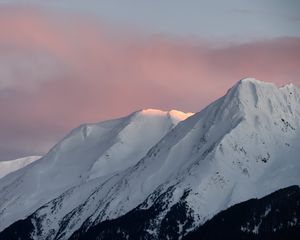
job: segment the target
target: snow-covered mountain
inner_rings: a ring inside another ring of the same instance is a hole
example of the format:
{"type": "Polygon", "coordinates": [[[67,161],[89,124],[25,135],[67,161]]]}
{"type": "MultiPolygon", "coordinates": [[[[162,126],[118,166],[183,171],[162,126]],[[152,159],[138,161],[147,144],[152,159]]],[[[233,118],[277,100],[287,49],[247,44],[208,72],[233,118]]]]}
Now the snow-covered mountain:
{"type": "MultiPolygon", "coordinates": [[[[176,231],[178,238],[185,235],[221,211],[251,198],[260,198],[282,188],[300,184],[300,90],[291,84],[279,88],[273,84],[247,78],[236,83],[225,95],[204,109],[176,125],[178,121],[185,119],[188,115],[174,111],[166,113],[155,110],[135,113],[125,118],[92,125],[84,125],[73,131],[44,157],[33,164],[3,178],[0,182],[0,231],[17,220],[28,217],[24,220],[16,223],[19,229],[25,223],[28,236],[40,239],[83,239],[87,236],[101,235],[101,224],[109,224],[110,220],[121,218],[127,214],[133,215],[132,219],[138,219],[144,239],[168,238],[170,231],[176,231]]],[[[125,231],[122,236],[129,237],[125,231]]],[[[10,229],[15,229],[13,224],[10,229]]]]}
{"type": "Polygon", "coordinates": [[[28,156],[30,157],[25,157],[17,159],[4,161],[0,161],[0,178],[1,178],[10,173],[22,168],[31,163],[42,157],[39,156],[28,156]]]}
{"type": "MultiPolygon", "coordinates": [[[[15,221],[25,217],[49,201],[57,197],[64,192],[75,187],[85,184],[83,189],[89,193],[96,186],[110,177],[135,164],[141,159],[154,144],[180,121],[193,114],[191,113],[184,113],[174,110],[167,112],[152,109],[148,109],[133,113],[127,117],[95,124],[87,124],[81,126],[70,133],[47,154],[38,161],[20,170],[1,179],[0,184],[0,231],[15,221]]],[[[79,195],[85,196],[83,193],[79,192],[79,195]]],[[[78,198],[80,204],[81,198],[78,198]]]]}

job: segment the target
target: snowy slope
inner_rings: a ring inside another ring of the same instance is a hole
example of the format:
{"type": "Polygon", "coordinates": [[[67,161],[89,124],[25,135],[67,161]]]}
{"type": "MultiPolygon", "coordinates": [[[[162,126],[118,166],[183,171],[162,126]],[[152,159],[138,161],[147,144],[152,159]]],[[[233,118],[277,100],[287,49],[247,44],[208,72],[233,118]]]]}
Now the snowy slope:
{"type": "MultiPolygon", "coordinates": [[[[124,174],[108,192],[103,190],[96,194],[95,199],[102,202],[97,209],[84,225],[85,229],[106,219],[111,219],[119,217],[137,206],[146,209],[159,202],[163,211],[151,224],[153,236],[160,227],[161,221],[174,204],[178,202],[184,195],[186,207],[194,220],[194,226],[203,223],[217,213],[236,203],[255,197],[261,197],[278,189],[295,184],[300,184],[300,163],[299,159],[300,143],[300,90],[291,85],[279,88],[272,84],[260,82],[254,79],[244,79],[231,88],[226,95],[215,102],[202,111],[182,122],[165,136],[138,164],[124,174]]],[[[92,201],[86,205],[94,206],[92,201]]]]}
{"type": "Polygon", "coordinates": [[[0,222],[0,230],[16,220],[36,211],[29,218],[36,230],[31,234],[38,239],[67,239],[77,230],[76,234],[84,240],[84,234],[92,227],[106,220],[118,218],[132,210],[139,212],[155,207],[157,213],[149,217],[146,233],[157,239],[163,221],[167,221],[169,213],[173,211],[173,206],[181,206],[185,215],[182,221],[176,222],[181,236],[211,218],[219,212],[237,203],[256,197],[262,197],[284,187],[300,184],[300,90],[292,84],[279,88],[275,85],[248,78],[238,82],[222,97],[200,112],[179,123],[173,128],[174,123],[170,120],[170,113],[163,113],[159,128],[152,117],[157,118],[157,114],[136,113],[126,118],[107,122],[96,125],[83,126],[75,130],[59,144],[37,164],[4,178],[0,182],[0,222]],[[24,200],[26,211],[14,212],[15,207],[24,209],[24,200]],[[151,117],[151,121],[137,120],[142,115],[141,119],[151,117]],[[26,186],[26,193],[20,190],[26,186]],[[156,137],[151,136],[157,130],[156,137]],[[30,183],[36,183],[30,188],[30,183]]]}
{"type": "Polygon", "coordinates": [[[300,124],[300,103],[299,90],[291,85],[279,88],[272,84],[265,83],[252,79],[245,79],[236,84],[226,95],[199,113],[182,122],[156,145],[145,157],[120,180],[113,191],[103,199],[104,203],[91,218],[100,220],[118,217],[144,201],[146,196],[150,195],[147,206],[151,205],[156,196],[165,192],[171,187],[173,188],[172,197],[175,203],[187,188],[191,191],[187,199],[188,205],[195,213],[195,217],[200,222],[233,204],[254,197],[259,197],[272,192],[279,188],[295,184],[300,184],[299,172],[300,168],[299,154],[300,148],[299,128],[300,124]]]}
{"type": "Polygon", "coordinates": [[[44,204],[74,186],[78,186],[87,181],[91,182],[90,186],[86,187],[87,191],[111,176],[135,164],[154,144],[180,121],[193,114],[188,114],[173,110],[169,112],[151,109],[136,112],[124,118],[93,124],[89,124],[83,125],[73,131],[68,135],[40,160],[24,168],[1,179],[0,184],[0,231],[16,220],[25,217],[44,204]],[[95,177],[98,181],[92,181],[95,177]]]}
{"type": "Polygon", "coordinates": [[[39,156],[28,156],[30,157],[26,157],[13,160],[4,161],[0,161],[0,178],[1,178],[10,173],[22,168],[35,161],[42,157],[39,156]]]}

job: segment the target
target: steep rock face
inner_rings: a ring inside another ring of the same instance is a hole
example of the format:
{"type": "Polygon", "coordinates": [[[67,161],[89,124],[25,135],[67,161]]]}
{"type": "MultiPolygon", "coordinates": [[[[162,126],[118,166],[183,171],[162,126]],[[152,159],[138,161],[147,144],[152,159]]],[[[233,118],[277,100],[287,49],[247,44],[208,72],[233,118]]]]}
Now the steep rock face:
{"type": "Polygon", "coordinates": [[[148,109],[136,112],[124,118],[113,120],[95,124],[85,124],[74,130],[59,143],[47,154],[43,158],[24,168],[1,179],[0,186],[0,231],[15,221],[30,214],[48,202],[58,197],[62,194],[65,196],[70,196],[73,190],[79,191],[73,197],[73,202],[66,203],[66,212],[82,203],[83,199],[91,194],[89,191],[93,191],[94,187],[100,185],[112,176],[135,164],[140,158],[146,154],[150,147],[154,144],[180,121],[191,115],[191,113],[186,114],[175,110],[168,112],[152,109],[148,109]]]}
{"type": "MultiPolygon", "coordinates": [[[[125,167],[116,172],[111,171],[119,165],[108,167],[102,160],[99,165],[92,161],[87,170],[80,168],[81,177],[70,177],[65,182],[72,181],[73,185],[69,185],[58,194],[42,204],[40,208],[27,218],[24,223],[33,225],[31,237],[41,239],[67,239],[71,237],[75,239],[102,233],[98,228],[110,226],[114,229],[123,229],[128,227],[118,227],[115,223],[129,215],[128,221],[135,219],[141,219],[141,227],[133,223],[144,239],[156,239],[175,236],[182,237],[220,212],[235,204],[254,198],[260,198],[281,188],[300,184],[299,172],[300,168],[299,154],[300,146],[300,90],[291,85],[279,88],[272,84],[261,82],[254,79],[245,79],[240,81],[229,90],[226,95],[216,101],[200,112],[179,123],[175,128],[165,131],[166,135],[153,144],[152,148],[140,155],[132,154],[136,159],[125,167]]],[[[89,158],[90,154],[100,156],[107,156],[89,150],[91,145],[88,140],[83,143],[79,140],[78,144],[67,143],[70,154],[89,158]]],[[[100,141],[96,144],[98,152],[112,140],[111,135],[102,134],[101,138],[93,131],[100,141]]],[[[63,170],[71,163],[65,158],[55,155],[63,170]]],[[[117,163],[122,155],[117,147],[109,156],[114,155],[117,163]]],[[[80,130],[79,136],[90,136],[87,130],[80,130]]],[[[134,152],[137,145],[132,145],[127,151],[134,152]]],[[[130,224],[125,221],[121,220],[120,224],[130,224]]],[[[22,221],[17,223],[22,227],[22,221]]],[[[139,139],[144,139],[141,134],[139,139]]],[[[60,148],[59,153],[64,152],[60,148]]]]}

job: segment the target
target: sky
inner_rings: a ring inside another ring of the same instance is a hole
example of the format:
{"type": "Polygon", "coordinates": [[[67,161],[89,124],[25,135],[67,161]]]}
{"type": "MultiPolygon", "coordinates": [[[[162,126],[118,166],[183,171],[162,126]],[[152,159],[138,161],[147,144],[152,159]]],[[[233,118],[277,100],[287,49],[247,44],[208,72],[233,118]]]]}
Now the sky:
{"type": "Polygon", "coordinates": [[[36,1],[32,0],[20,1],[7,0],[0,3],[0,160],[12,159],[24,156],[45,154],[54,144],[73,128],[83,123],[96,122],[123,116],[142,108],[176,109],[184,111],[198,112],[208,104],[224,94],[238,80],[248,76],[280,85],[291,82],[300,86],[300,1],[294,0],[281,1],[273,0],[184,1],[174,0],[151,1],[135,0],[111,1],[71,0],[36,1]]]}

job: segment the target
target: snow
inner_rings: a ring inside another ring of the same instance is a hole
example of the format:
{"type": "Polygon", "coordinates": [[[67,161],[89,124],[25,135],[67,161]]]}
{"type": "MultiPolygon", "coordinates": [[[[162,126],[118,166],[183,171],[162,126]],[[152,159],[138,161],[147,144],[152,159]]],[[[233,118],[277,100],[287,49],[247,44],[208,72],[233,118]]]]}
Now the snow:
{"type": "Polygon", "coordinates": [[[18,170],[39,159],[42,157],[38,156],[28,156],[30,157],[25,157],[17,159],[4,161],[0,161],[0,179],[10,173],[18,170]]]}
{"type": "MultiPolygon", "coordinates": [[[[3,178],[0,183],[0,231],[17,219],[23,218],[37,209],[48,201],[57,197],[61,194],[68,190],[78,186],[84,197],[88,196],[92,190],[102,182],[108,179],[112,175],[122,171],[135,164],[146,154],[148,150],[179,122],[191,115],[172,111],[171,112],[149,109],[135,112],[123,118],[94,124],[85,124],[74,130],[69,134],[43,157],[38,161],[18,171],[3,178]],[[97,178],[97,183],[92,182],[97,178]],[[79,187],[84,184],[84,189],[79,187]],[[88,180],[89,184],[85,184],[88,180]]],[[[73,198],[74,204],[79,203],[77,199],[73,198]]],[[[69,203],[68,209],[73,205],[69,203]]]]}
{"type": "Polygon", "coordinates": [[[118,136],[118,141],[99,158],[93,165],[90,171],[91,173],[89,179],[103,176],[123,170],[136,163],[145,155],[146,151],[172,128],[179,122],[190,116],[191,112],[186,114],[178,111],[163,112],[163,111],[152,109],[147,109],[139,112],[135,115],[134,120],[123,129],[118,136]]]}
{"type": "Polygon", "coordinates": [[[251,78],[247,78],[238,82],[223,96],[195,115],[186,114],[173,110],[169,112],[152,109],[142,110],[120,119],[94,124],[84,125],[74,130],[42,159],[22,169],[3,178],[0,182],[0,230],[18,219],[23,218],[43,205],[43,208],[36,212],[36,216],[42,216],[40,224],[45,238],[53,230],[58,231],[58,220],[72,212],[74,216],[66,226],[63,232],[65,239],[81,226],[86,219],[98,222],[119,217],[143,203],[147,208],[161,196],[165,197],[159,200],[168,206],[159,216],[164,216],[170,207],[180,200],[183,194],[188,190],[186,201],[189,208],[193,210],[194,226],[203,223],[219,212],[237,203],[253,198],[262,197],[281,188],[300,184],[300,163],[299,159],[300,149],[300,90],[292,84],[280,87],[251,78]],[[57,201],[61,202],[56,206],[57,201]]]}
{"type": "Polygon", "coordinates": [[[299,225],[298,224],[298,219],[295,217],[293,217],[293,220],[288,222],[288,225],[291,227],[299,225]]]}
{"type": "MultiPolygon", "coordinates": [[[[105,210],[105,218],[114,218],[140,204],[150,194],[163,184],[165,189],[173,184],[177,187],[191,188],[192,192],[188,197],[188,202],[191,208],[198,214],[200,219],[206,219],[236,203],[255,197],[261,197],[283,187],[300,183],[299,172],[300,164],[296,153],[300,150],[299,131],[299,89],[294,89],[295,96],[289,98],[285,88],[278,88],[274,85],[251,79],[241,81],[236,85],[223,97],[205,109],[177,125],[174,131],[170,131],[150,152],[151,153],[140,161],[139,168],[128,174],[119,185],[116,191],[106,199],[114,199],[113,204],[108,201],[105,210]],[[290,128],[286,130],[281,120],[282,118],[287,119],[294,129],[290,128]],[[294,151],[286,147],[284,142],[293,142],[294,151]],[[269,107],[270,101],[276,111],[271,114],[269,107]],[[287,111],[286,105],[290,105],[291,111],[287,111]]],[[[94,216],[98,216],[103,209],[99,210],[94,216]]]]}

